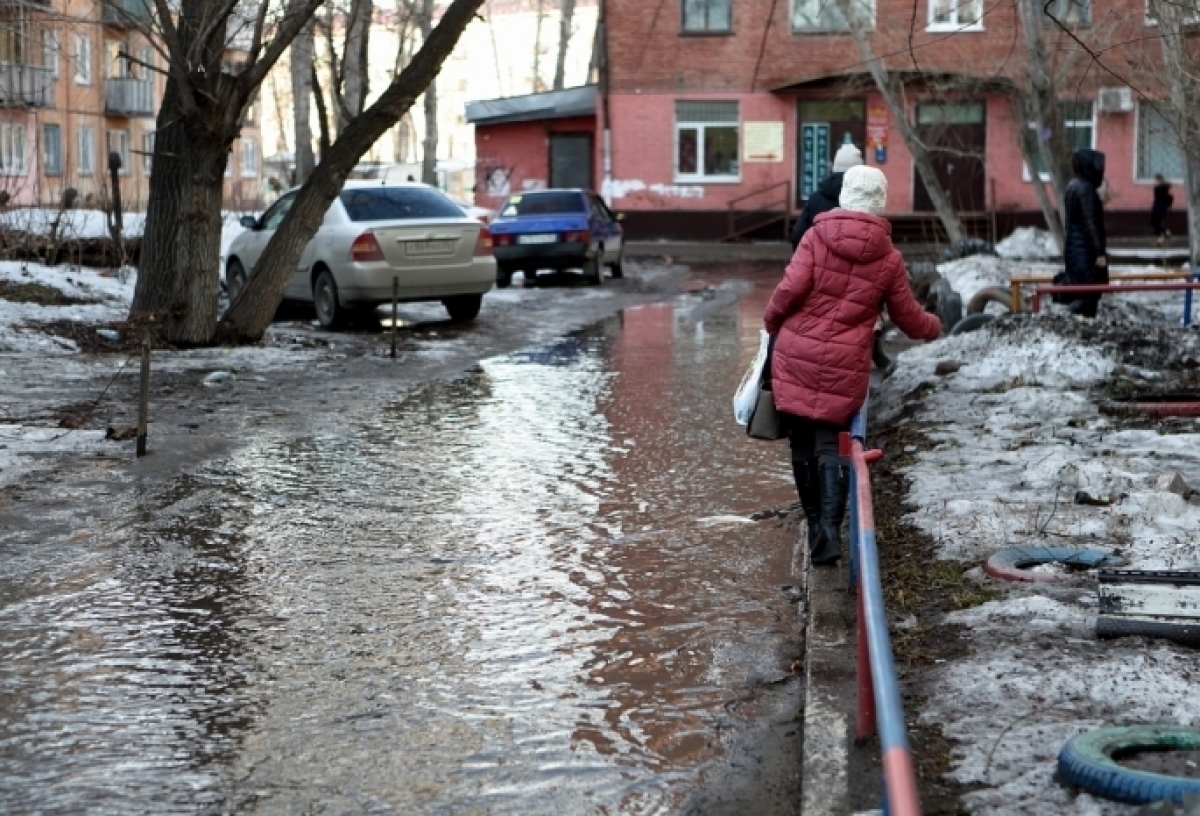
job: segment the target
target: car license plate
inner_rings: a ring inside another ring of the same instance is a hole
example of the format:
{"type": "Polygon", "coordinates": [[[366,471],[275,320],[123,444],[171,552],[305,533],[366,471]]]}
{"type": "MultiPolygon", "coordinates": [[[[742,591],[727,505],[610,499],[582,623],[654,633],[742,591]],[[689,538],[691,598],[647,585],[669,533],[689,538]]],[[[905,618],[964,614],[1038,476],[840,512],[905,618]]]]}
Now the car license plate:
{"type": "Polygon", "coordinates": [[[439,239],[431,240],[408,241],[404,242],[405,251],[407,255],[439,255],[453,253],[456,243],[456,239],[439,239]]]}
{"type": "Polygon", "coordinates": [[[557,242],[557,235],[553,234],[532,234],[518,236],[517,240],[519,244],[547,244],[557,242]]]}

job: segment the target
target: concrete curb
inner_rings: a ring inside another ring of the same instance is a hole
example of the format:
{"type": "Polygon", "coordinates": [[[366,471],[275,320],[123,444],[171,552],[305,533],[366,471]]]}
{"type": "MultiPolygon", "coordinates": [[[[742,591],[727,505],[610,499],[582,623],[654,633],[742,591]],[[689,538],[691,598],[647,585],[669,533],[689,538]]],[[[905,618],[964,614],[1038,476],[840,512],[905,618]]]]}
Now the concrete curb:
{"type": "Polygon", "coordinates": [[[806,567],[805,699],[803,725],[801,816],[842,816],[878,806],[882,774],[877,746],[872,741],[861,747],[854,745],[856,707],[855,598],[848,591],[848,571],[844,557],[842,565],[836,569],[806,567]]]}

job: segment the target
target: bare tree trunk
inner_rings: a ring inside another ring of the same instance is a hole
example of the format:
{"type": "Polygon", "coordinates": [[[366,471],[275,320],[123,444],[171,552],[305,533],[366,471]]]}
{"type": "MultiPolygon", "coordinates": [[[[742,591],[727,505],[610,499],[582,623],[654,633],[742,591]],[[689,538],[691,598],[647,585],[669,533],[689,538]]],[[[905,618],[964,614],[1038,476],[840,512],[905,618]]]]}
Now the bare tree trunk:
{"type": "Polygon", "coordinates": [[[1200,95],[1200,65],[1189,49],[1186,29],[1196,11],[1195,3],[1179,3],[1168,0],[1150,0],[1150,12],[1158,24],[1158,33],[1161,40],[1170,102],[1168,116],[1176,125],[1176,131],[1184,158],[1184,183],[1188,207],[1188,232],[1191,264],[1194,269],[1200,264],[1200,114],[1197,110],[1195,101],[1200,95]]]}
{"type": "Polygon", "coordinates": [[[339,135],[344,131],[350,120],[362,112],[369,89],[368,60],[369,31],[373,13],[373,0],[354,0],[351,7],[349,23],[346,34],[342,68],[343,78],[342,104],[337,107],[337,131],[339,135]]]}
{"type": "Polygon", "coordinates": [[[312,94],[317,113],[319,148],[319,154],[323,158],[328,151],[332,140],[329,124],[329,113],[323,89],[320,83],[318,74],[314,65],[312,76],[312,94]]]}
{"type": "Polygon", "coordinates": [[[874,56],[863,21],[859,17],[854,6],[854,0],[836,0],[846,20],[863,60],[867,65],[877,88],[884,99],[911,155],[915,166],[925,186],[935,210],[951,242],[964,240],[967,236],[962,224],[938,178],[928,151],[909,120],[902,87],[889,74],[882,61],[874,56]]]}
{"type": "MultiPolygon", "coordinates": [[[[424,92],[425,134],[423,144],[422,167],[422,183],[437,185],[436,167],[438,144],[438,124],[437,119],[438,101],[435,75],[424,92]]],[[[433,0],[423,0],[422,8],[418,23],[422,36],[423,48],[431,34],[433,11],[433,0]]]]}
{"type": "Polygon", "coordinates": [[[540,59],[542,48],[542,30],[544,18],[544,0],[538,0],[537,7],[535,37],[533,61],[532,93],[537,93],[543,90],[543,88],[540,77],[540,59]]]}
{"type": "Polygon", "coordinates": [[[310,100],[314,92],[313,81],[315,70],[313,59],[314,41],[312,24],[304,28],[291,45],[291,70],[293,113],[295,140],[295,171],[294,184],[303,184],[311,174],[315,164],[312,146],[311,117],[310,100]]]}
{"type": "Polygon", "coordinates": [[[1017,141],[1031,176],[1032,185],[1048,229],[1060,251],[1065,247],[1064,228],[1058,204],[1061,199],[1055,200],[1048,192],[1040,174],[1036,171],[1038,158],[1045,159],[1039,147],[1039,138],[1027,125],[1030,115],[1028,98],[1018,92],[1013,95],[1012,102],[1016,120],[1015,124],[1017,141]]]}
{"type": "MultiPolygon", "coordinates": [[[[1058,102],[1056,84],[1051,71],[1042,32],[1043,0],[1017,0],[1017,7],[1024,38],[1026,54],[1026,70],[1031,92],[1024,97],[1025,107],[1021,112],[1034,127],[1040,163],[1049,177],[1054,194],[1056,209],[1061,208],[1068,180],[1069,152],[1061,108],[1058,102]]],[[[1030,164],[1031,173],[1036,174],[1036,164],[1030,164]]]]}
{"type": "Polygon", "coordinates": [[[558,91],[565,87],[565,66],[569,43],[572,35],[573,16],[576,0],[561,0],[560,15],[560,32],[553,88],[558,91]]]}
{"type": "Polygon", "coordinates": [[[432,85],[442,65],[483,0],[453,0],[412,61],[372,105],[350,123],[299,193],[292,208],[268,244],[246,284],[223,318],[219,332],[223,339],[256,341],[262,337],[293,275],[305,247],[356,164],[375,142],[407,112],[420,94],[432,85]]]}

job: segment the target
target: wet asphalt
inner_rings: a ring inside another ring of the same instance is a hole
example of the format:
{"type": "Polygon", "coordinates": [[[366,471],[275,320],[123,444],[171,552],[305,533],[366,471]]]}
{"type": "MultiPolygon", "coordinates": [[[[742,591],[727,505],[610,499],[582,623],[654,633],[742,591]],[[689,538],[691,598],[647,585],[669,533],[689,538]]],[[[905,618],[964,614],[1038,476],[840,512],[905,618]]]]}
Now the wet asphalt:
{"type": "MultiPolygon", "coordinates": [[[[763,307],[779,272],[768,264],[698,266],[680,277],[677,291],[642,298],[581,327],[556,332],[553,311],[538,319],[537,304],[575,293],[541,285],[523,302],[518,283],[506,296],[516,326],[538,326],[511,350],[397,388],[341,359],[313,366],[337,397],[318,411],[314,392],[258,381],[255,391],[199,394],[241,424],[219,444],[180,446],[177,465],[141,473],[124,448],[93,462],[65,463],[51,475],[0,493],[0,808],[10,813],[786,814],[798,811],[802,632],[796,527],[772,512],[794,502],[785,445],[751,442],[731,420],[730,397],[755,350],[763,307]]],[[[403,348],[427,347],[461,331],[429,330],[416,320],[403,348]]]]}

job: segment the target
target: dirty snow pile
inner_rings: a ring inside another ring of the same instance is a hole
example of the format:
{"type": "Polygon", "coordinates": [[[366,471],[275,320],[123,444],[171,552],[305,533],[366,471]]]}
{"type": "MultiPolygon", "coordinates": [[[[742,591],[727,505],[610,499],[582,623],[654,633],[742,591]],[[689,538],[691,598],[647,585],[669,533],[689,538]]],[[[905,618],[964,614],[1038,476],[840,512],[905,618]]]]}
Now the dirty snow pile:
{"type": "MultiPolygon", "coordinates": [[[[909,714],[940,727],[955,744],[951,778],[975,789],[962,800],[972,814],[1123,814],[1136,809],[1076,793],[1054,781],[1057,752],[1072,736],[1107,724],[1172,723],[1200,726],[1200,698],[1195,693],[1196,653],[1164,641],[1131,638],[1100,642],[1094,635],[1097,599],[1095,580],[1085,576],[1059,583],[1011,584],[988,579],[980,568],[993,552],[1013,545],[1078,547],[1120,552],[1132,569],[1200,569],[1200,499],[1187,488],[1200,488],[1200,420],[1176,420],[1157,429],[1100,414],[1101,387],[1128,373],[1113,347],[1084,345],[1084,317],[1024,317],[905,351],[878,394],[877,405],[894,405],[920,385],[927,390],[911,420],[932,444],[905,472],[910,486],[911,520],[935,540],[938,557],[962,562],[969,575],[1001,591],[1002,599],[949,615],[948,622],[965,627],[969,654],[935,667],[921,680],[925,709],[909,714]],[[1103,500],[1105,507],[1072,503],[1079,490],[1103,500]]],[[[1106,301],[1099,320],[1137,340],[1167,328],[1172,346],[1200,360],[1200,337],[1125,299],[1106,301]]],[[[967,290],[989,276],[992,267],[978,261],[974,270],[950,270],[967,290]]]]}
{"type": "Polygon", "coordinates": [[[17,286],[35,284],[57,290],[65,297],[79,302],[66,305],[45,305],[33,302],[17,302],[0,298],[0,352],[17,353],[25,351],[34,351],[42,354],[71,352],[76,349],[75,344],[68,340],[48,335],[41,331],[22,327],[27,323],[45,323],[63,320],[86,322],[109,322],[122,320],[126,317],[132,298],[136,275],[122,280],[115,276],[102,275],[99,269],[66,265],[49,267],[34,263],[0,261],[0,280],[17,286]]]}
{"type": "Polygon", "coordinates": [[[1050,232],[1030,227],[1021,227],[1005,238],[996,243],[995,250],[1000,257],[1010,260],[1049,260],[1061,257],[1061,251],[1050,232]]]}

